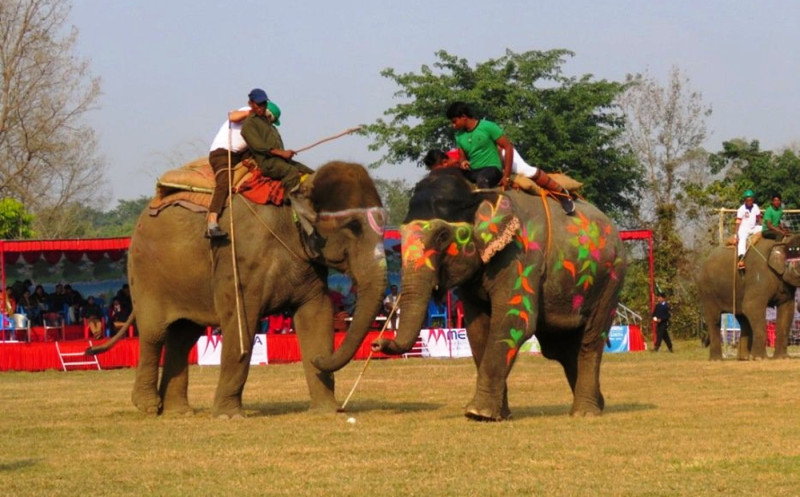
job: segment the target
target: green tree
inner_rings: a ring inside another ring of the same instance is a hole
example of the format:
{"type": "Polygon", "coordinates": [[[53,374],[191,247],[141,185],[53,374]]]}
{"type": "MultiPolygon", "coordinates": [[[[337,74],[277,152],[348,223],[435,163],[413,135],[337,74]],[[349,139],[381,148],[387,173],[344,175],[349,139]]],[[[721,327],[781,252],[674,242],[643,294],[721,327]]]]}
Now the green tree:
{"type": "Polygon", "coordinates": [[[470,102],[481,115],[500,124],[523,157],[548,171],[561,171],[584,183],[582,195],[613,215],[633,209],[633,198],[641,177],[641,169],[627,149],[615,145],[624,125],[624,119],[615,106],[615,99],[626,89],[626,84],[604,81],[594,81],[589,74],[579,78],[563,76],[562,66],[573,53],[566,50],[516,52],[507,51],[504,56],[471,66],[466,60],[442,51],[436,53],[437,61],[431,66],[423,65],[418,73],[399,74],[389,67],[380,73],[401,87],[395,94],[402,102],[384,112],[388,120],[380,119],[364,128],[373,140],[370,150],[386,150],[382,158],[373,165],[418,163],[427,150],[433,148],[449,149],[454,143],[452,129],[445,115],[446,107],[455,100],[470,102]]]}
{"type": "MultiPolygon", "coordinates": [[[[711,171],[716,175],[714,180],[705,185],[695,184],[688,191],[707,216],[717,221],[720,207],[734,209],[741,205],[743,192],[748,189],[752,189],[756,196],[756,202],[766,208],[773,193],[780,193],[786,209],[796,209],[800,207],[800,185],[795,180],[800,174],[800,156],[793,150],[788,148],[779,153],[760,149],[759,140],[733,139],[723,142],[721,150],[710,155],[708,161],[711,171]]],[[[734,217],[731,213],[725,220],[723,237],[733,233],[734,217]]]]}
{"type": "Polygon", "coordinates": [[[111,210],[97,215],[93,220],[97,235],[101,237],[122,237],[131,236],[137,221],[139,217],[151,200],[149,196],[142,195],[138,199],[132,200],[119,200],[117,206],[111,210]]]}
{"type": "Polygon", "coordinates": [[[395,227],[400,226],[405,218],[408,208],[412,188],[405,180],[397,179],[393,180],[379,179],[375,179],[374,181],[388,215],[387,225],[395,227]]]}
{"type": "Polygon", "coordinates": [[[34,216],[26,212],[22,203],[12,198],[5,198],[0,201],[0,239],[28,239],[34,236],[33,226],[34,216]]]}

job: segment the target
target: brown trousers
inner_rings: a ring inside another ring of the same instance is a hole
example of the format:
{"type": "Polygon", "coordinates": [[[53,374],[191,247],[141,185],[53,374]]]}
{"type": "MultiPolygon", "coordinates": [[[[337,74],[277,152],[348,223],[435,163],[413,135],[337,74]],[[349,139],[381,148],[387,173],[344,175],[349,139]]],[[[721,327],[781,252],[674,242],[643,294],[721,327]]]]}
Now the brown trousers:
{"type": "MultiPolygon", "coordinates": [[[[228,195],[229,184],[228,157],[228,150],[223,148],[219,148],[210,152],[209,157],[209,162],[215,175],[215,187],[209,208],[209,211],[220,215],[225,205],[228,195]]],[[[244,152],[236,153],[231,151],[230,164],[232,168],[247,156],[244,152]]]]}

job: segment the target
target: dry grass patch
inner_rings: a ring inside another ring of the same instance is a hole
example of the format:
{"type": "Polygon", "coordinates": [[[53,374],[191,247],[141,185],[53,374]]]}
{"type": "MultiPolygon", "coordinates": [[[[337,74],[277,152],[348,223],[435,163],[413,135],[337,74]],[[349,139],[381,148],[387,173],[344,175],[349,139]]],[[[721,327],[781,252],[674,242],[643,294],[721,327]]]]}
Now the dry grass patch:
{"type": "MultiPolygon", "coordinates": [[[[462,412],[471,395],[476,374],[470,360],[397,360],[372,362],[344,415],[323,415],[307,412],[307,391],[299,364],[253,367],[245,393],[246,420],[221,421],[209,416],[219,369],[193,366],[189,397],[198,412],[192,417],[146,417],[134,409],[129,400],[134,370],[0,374],[3,414],[0,418],[0,495],[215,496],[240,495],[388,496],[587,495],[599,496],[800,495],[800,360],[749,362],[708,362],[708,351],[688,342],[677,344],[677,353],[606,355],[601,379],[608,409],[602,418],[569,418],[571,395],[559,365],[539,357],[521,357],[508,381],[514,421],[492,424],[468,422],[462,412]],[[358,420],[353,426],[344,421],[349,415],[358,420]]],[[[337,374],[339,397],[343,399],[364,364],[357,361],[337,374]]]]}

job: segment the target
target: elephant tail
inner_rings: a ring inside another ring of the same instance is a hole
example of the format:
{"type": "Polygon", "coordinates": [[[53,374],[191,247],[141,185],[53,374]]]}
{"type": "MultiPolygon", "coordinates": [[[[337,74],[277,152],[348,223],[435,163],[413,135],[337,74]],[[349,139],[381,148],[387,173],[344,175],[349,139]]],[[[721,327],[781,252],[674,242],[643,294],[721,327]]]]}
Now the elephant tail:
{"type": "Polygon", "coordinates": [[[132,311],[128,319],[119,329],[114,336],[113,336],[107,341],[99,345],[87,348],[85,352],[86,355],[95,355],[103,353],[109,350],[123,337],[135,320],[135,312],[132,311]]]}

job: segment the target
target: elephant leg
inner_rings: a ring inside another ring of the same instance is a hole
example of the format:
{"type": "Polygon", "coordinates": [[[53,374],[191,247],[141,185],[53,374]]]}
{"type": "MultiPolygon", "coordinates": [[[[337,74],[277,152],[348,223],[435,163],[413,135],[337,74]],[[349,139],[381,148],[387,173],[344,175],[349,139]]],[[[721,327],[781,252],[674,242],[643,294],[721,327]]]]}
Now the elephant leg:
{"type": "Polygon", "coordinates": [[[222,318],[223,342],[220,372],[212,413],[214,417],[233,418],[243,416],[242,401],[242,394],[249,371],[253,340],[257,323],[256,313],[242,312],[241,337],[240,335],[237,315],[235,309],[227,314],[222,318]]]}
{"type": "Polygon", "coordinates": [[[775,342],[773,358],[788,358],[788,338],[793,319],[794,311],[794,300],[792,299],[778,305],[776,310],[775,337],[775,342]]]}
{"type": "Polygon", "coordinates": [[[465,312],[467,336],[470,347],[473,360],[477,368],[479,368],[485,353],[490,326],[490,318],[488,314],[480,311],[467,304],[464,305],[465,312]]]}
{"type": "Polygon", "coordinates": [[[324,294],[298,308],[294,316],[294,323],[301,351],[303,367],[311,400],[311,410],[326,412],[336,412],[338,405],[335,398],[335,381],[333,372],[324,372],[313,366],[312,359],[319,356],[328,356],[332,353],[334,344],[333,335],[333,311],[331,301],[324,294]]]}
{"type": "Polygon", "coordinates": [[[721,339],[720,318],[721,310],[715,306],[706,305],[703,309],[703,318],[705,321],[709,342],[709,360],[723,360],[721,339]]]}
{"type": "Polygon", "coordinates": [[[154,415],[160,413],[162,405],[161,398],[157,389],[159,366],[163,344],[163,339],[150,340],[151,334],[146,332],[146,327],[139,323],[140,336],[139,343],[139,360],[133,389],[131,397],[132,403],[142,412],[154,415]]]}
{"type": "Polygon", "coordinates": [[[159,391],[163,405],[163,412],[184,413],[192,413],[188,400],[188,358],[190,350],[205,331],[204,327],[188,321],[183,320],[172,324],[168,330],[165,348],[163,367],[159,391]]]}
{"type": "Polygon", "coordinates": [[[747,361],[751,359],[751,352],[753,344],[753,334],[752,329],[746,317],[737,316],[737,320],[739,321],[741,328],[740,333],[740,337],[737,350],[737,360],[742,361],[747,361]]]}
{"type": "MultiPolygon", "coordinates": [[[[601,337],[585,338],[581,344],[577,359],[577,365],[573,404],[569,415],[576,416],[601,415],[604,408],[604,398],[601,392],[599,379],[601,362],[605,344],[601,337]]],[[[590,334],[585,333],[584,337],[590,334]]]]}
{"type": "Polygon", "coordinates": [[[749,322],[752,339],[752,345],[750,349],[751,358],[758,359],[767,359],[766,346],[766,317],[765,312],[767,307],[766,302],[761,299],[754,298],[750,294],[750,299],[745,298],[743,304],[743,312],[749,322]]]}
{"type": "MultiPolygon", "coordinates": [[[[478,345],[483,344],[474,359],[478,367],[478,375],[475,393],[472,400],[466,406],[465,414],[468,418],[483,421],[498,421],[509,418],[511,414],[508,404],[507,395],[507,377],[516,358],[516,353],[522,343],[533,335],[533,330],[528,331],[519,341],[513,351],[509,349],[510,345],[498,333],[492,333],[492,330],[505,330],[505,337],[510,336],[506,320],[501,317],[490,320],[488,316],[479,316],[468,325],[468,335],[471,345],[474,339],[478,345]],[[488,323],[502,320],[503,322],[488,323]]],[[[530,320],[535,323],[535,315],[530,320]]],[[[495,316],[501,313],[495,312],[495,316]]]]}

